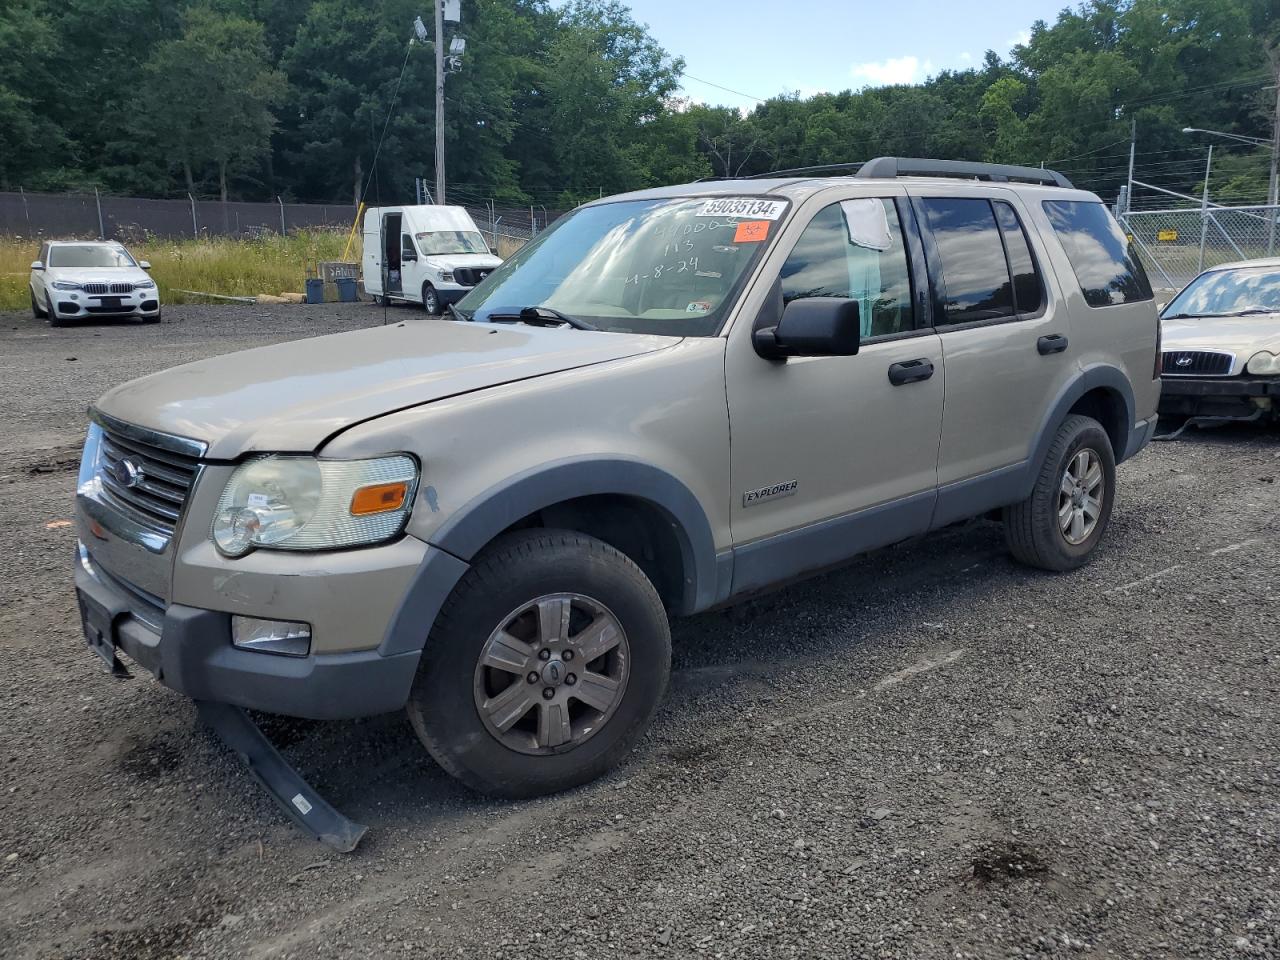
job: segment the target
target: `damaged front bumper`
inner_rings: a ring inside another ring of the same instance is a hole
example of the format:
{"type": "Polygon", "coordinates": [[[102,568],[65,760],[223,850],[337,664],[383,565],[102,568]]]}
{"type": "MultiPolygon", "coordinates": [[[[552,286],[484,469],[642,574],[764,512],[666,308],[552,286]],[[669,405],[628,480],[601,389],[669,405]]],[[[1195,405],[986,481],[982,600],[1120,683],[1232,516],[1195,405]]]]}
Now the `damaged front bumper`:
{"type": "Polygon", "coordinates": [[[1280,378],[1241,376],[1237,377],[1204,378],[1167,376],[1162,379],[1158,411],[1162,416],[1241,418],[1256,419],[1261,411],[1274,413],[1280,397],[1280,378]]]}

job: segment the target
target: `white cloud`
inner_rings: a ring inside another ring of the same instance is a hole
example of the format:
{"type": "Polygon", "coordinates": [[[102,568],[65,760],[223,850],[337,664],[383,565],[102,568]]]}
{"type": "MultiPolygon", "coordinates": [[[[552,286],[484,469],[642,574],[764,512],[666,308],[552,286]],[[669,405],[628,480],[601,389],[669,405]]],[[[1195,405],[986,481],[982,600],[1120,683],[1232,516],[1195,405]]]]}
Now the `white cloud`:
{"type": "Polygon", "coordinates": [[[1011,48],[1016,45],[1026,45],[1030,43],[1031,35],[1029,30],[1023,30],[1008,41],[1008,46],[1011,48]]]}
{"type": "Polygon", "coordinates": [[[928,75],[934,67],[929,60],[922,62],[913,54],[897,58],[891,58],[878,62],[867,62],[856,64],[851,67],[851,76],[866,86],[880,86],[911,83],[928,75]]]}
{"type": "Polygon", "coordinates": [[[959,54],[959,60],[963,63],[967,64],[973,62],[973,55],[969,52],[966,51],[959,54]]]}

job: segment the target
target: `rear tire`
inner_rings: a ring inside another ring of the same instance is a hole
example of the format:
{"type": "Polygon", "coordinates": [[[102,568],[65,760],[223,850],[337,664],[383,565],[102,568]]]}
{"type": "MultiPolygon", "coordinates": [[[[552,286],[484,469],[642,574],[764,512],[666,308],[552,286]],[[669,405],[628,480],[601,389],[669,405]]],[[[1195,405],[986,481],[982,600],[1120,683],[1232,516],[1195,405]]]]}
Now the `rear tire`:
{"type": "Polygon", "coordinates": [[[537,530],[507,535],[485,550],[458,583],[431,629],[406,708],[421,742],[444,769],[478,792],[512,798],[529,797],[564,790],[595,779],[620,761],[646,729],[666,688],[670,667],[670,634],[666,614],[655,588],[632,560],[600,540],[570,531],[537,530]]]}
{"type": "Polygon", "coordinates": [[[1109,436],[1097,420],[1081,415],[1071,415],[1063,422],[1050,446],[1032,492],[1026,500],[1003,509],[1003,517],[1007,543],[1014,558],[1028,565],[1057,572],[1074,569],[1087,562],[1105,533],[1113,509],[1115,486],[1115,460],[1109,436]]]}

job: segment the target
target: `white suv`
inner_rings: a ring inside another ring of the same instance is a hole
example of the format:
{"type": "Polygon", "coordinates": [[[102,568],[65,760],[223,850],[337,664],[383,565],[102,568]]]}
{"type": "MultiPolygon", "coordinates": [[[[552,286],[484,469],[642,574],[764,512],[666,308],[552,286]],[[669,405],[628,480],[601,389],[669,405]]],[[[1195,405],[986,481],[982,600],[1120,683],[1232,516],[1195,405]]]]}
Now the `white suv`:
{"type": "Polygon", "coordinates": [[[62,326],[73,320],[94,317],[136,317],[147,323],[157,323],[162,318],[157,284],[145,272],[151,267],[147,261],[138,261],[119,243],[98,241],[47,241],[42,245],[40,258],[32,263],[29,282],[32,311],[37,320],[47,317],[53,326],[62,326]]]}

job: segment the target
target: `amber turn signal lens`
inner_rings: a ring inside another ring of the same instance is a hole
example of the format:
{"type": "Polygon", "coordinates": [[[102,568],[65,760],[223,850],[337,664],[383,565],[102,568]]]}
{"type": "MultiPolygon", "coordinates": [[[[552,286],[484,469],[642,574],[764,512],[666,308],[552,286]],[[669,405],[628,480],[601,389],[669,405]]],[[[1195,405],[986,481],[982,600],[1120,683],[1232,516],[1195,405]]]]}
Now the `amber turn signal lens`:
{"type": "Polygon", "coordinates": [[[354,492],[350,506],[350,513],[357,516],[374,514],[396,510],[403,505],[409,489],[409,483],[404,481],[362,487],[354,492]]]}

